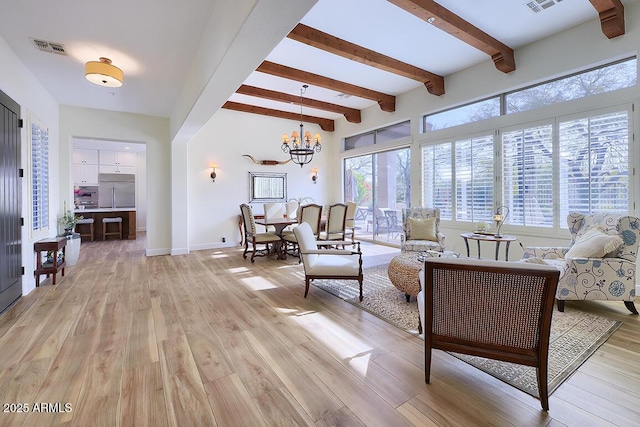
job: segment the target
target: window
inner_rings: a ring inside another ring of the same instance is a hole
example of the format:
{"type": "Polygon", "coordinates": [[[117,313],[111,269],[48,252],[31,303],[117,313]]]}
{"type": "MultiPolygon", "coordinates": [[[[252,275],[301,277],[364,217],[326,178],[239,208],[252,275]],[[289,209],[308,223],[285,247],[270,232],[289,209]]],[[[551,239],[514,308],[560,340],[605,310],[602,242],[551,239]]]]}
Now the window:
{"type": "Polygon", "coordinates": [[[457,221],[489,221],[492,217],[494,207],[493,203],[494,195],[493,187],[494,175],[493,137],[489,135],[471,139],[458,141],[455,144],[456,217],[457,221]]]}
{"type": "Polygon", "coordinates": [[[502,135],[502,203],[508,207],[510,214],[507,218],[507,223],[516,225],[549,227],[553,227],[553,160],[552,125],[544,125],[536,127],[506,132],[502,135]]]}
{"type": "Polygon", "coordinates": [[[633,57],[561,78],[514,91],[502,95],[427,115],[423,116],[423,133],[479,121],[503,115],[526,111],[546,106],[630,87],[637,85],[637,58],[633,57]]]}
{"type": "Polygon", "coordinates": [[[618,63],[612,64],[527,88],[516,91],[505,95],[505,106],[506,114],[529,110],[566,101],[578,99],[623,88],[631,87],[637,85],[637,62],[635,57],[618,63]]]}
{"type": "Polygon", "coordinates": [[[453,202],[452,181],[453,177],[452,158],[452,143],[444,143],[435,145],[423,147],[422,151],[423,179],[423,205],[440,209],[440,218],[444,220],[451,220],[453,213],[453,202]]]}
{"type": "Polygon", "coordinates": [[[486,221],[491,221],[494,208],[494,169],[493,138],[490,134],[472,138],[426,146],[422,147],[423,171],[423,206],[441,208],[441,219],[469,222],[486,221]]]}
{"type": "Polygon", "coordinates": [[[423,176],[423,206],[440,207],[442,219],[463,222],[491,221],[492,214],[499,204],[509,207],[508,225],[553,228],[566,228],[566,217],[571,212],[593,213],[600,212],[624,213],[629,211],[629,144],[631,105],[623,109],[616,108],[566,117],[555,118],[532,126],[496,130],[496,135],[501,135],[495,156],[492,136],[478,136],[468,139],[422,146],[423,176]]]}
{"type": "Polygon", "coordinates": [[[410,121],[407,121],[392,125],[373,131],[345,138],[345,151],[357,148],[375,145],[411,136],[410,121]]]}
{"type": "Polygon", "coordinates": [[[30,128],[31,180],[32,220],[32,231],[34,235],[40,235],[48,229],[49,225],[49,141],[48,128],[33,116],[30,116],[30,128]]]}
{"type": "Polygon", "coordinates": [[[424,132],[427,132],[479,121],[500,116],[500,96],[469,104],[441,112],[424,116],[423,123],[424,132]]]}
{"type": "Polygon", "coordinates": [[[560,176],[560,201],[561,217],[565,217],[569,212],[576,211],[590,213],[599,211],[618,212],[627,212],[629,207],[629,162],[628,143],[629,127],[628,110],[612,113],[563,121],[559,122],[560,176]]]}

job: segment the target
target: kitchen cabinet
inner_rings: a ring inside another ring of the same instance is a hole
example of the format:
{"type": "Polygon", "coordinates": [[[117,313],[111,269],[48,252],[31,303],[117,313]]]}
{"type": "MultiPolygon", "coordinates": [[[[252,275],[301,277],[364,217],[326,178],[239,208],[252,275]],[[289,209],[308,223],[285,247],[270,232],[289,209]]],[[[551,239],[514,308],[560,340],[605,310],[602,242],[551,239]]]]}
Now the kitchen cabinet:
{"type": "Polygon", "coordinates": [[[73,149],[73,175],[74,185],[78,186],[97,185],[98,183],[98,158],[99,160],[98,150],[92,149],[73,149]]]}
{"type": "Polygon", "coordinates": [[[73,164],[85,164],[98,165],[98,150],[92,149],[73,149],[73,164]]]}
{"type": "Polygon", "coordinates": [[[98,174],[99,170],[97,164],[82,164],[74,163],[73,168],[74,185],[79,186],[98,185],[98,174]]]}
{"type": "Polygon", "coordinates": [[[100,150],[100,164],[99,173],[115,173],[136,174],[137,154],[132,152],[122,152],[116,151],[100,150]]]}

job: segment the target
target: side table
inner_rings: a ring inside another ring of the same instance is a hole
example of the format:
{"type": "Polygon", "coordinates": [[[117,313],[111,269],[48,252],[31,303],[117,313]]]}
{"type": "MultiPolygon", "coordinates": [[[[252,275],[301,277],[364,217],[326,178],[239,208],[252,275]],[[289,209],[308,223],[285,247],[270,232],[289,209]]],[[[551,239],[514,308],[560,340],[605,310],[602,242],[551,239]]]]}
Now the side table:
{"type": "Polygon", "coordinates": [[[66,264],[65,256],[66,256],[65,248],[67,241],[67,237],[61,237],[47,238],[34,242],[34,250],[36,254],[36,268],[34,272],[36,284],[36,287],[39,287],[39,276],[46,273],[47,279],[51,273],[53,275],[52,284],[56,285],[56,274],[60,269],[63,277],[66,264]],[[42,252],[48,252],[51,251],[54,253],[54,258],[52,263],[42,262],[42,252]],[[61,253],[61,257],[59,262],[58,253],[61,253]]]}
{"type": "Polygon", "coordinates": [[[480,259],[480,241],[491,242],[496,242],[495,255],[495,260],[498,260],[500,246],[501,242],[506,242],[505,255],[505,261],[508,261],[508,255],[510,243],[517,240],[516,236],[507,235],[503,235],[500,237],[496,237],[493,235],[489,235],[470,233],[462,233],[461,236],[464,240],[467,252],[467,257],[470,257],[470,250],[468,240],[476,240],[478,249],[478,259],[480,259]]]}

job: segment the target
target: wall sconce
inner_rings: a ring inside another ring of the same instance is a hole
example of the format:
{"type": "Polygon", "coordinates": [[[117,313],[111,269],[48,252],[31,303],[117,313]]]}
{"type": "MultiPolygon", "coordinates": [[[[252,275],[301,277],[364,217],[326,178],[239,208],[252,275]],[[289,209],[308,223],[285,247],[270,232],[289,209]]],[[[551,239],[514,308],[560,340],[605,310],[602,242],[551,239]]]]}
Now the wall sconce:
{"type": "Polygon", "coordinates": [[[316,167],[312,169],[313,174],[312,176],[312,180],[315,185],[317,182],[319,169],[316,167]]]}
{"type": "Polygon", "coordinates": [[[211,178],[214,183],[217,176],[216,172],[217,164],[215,163],[213,163],[211,167],[212,167],[212,171],[210,175],[211,178]]]}

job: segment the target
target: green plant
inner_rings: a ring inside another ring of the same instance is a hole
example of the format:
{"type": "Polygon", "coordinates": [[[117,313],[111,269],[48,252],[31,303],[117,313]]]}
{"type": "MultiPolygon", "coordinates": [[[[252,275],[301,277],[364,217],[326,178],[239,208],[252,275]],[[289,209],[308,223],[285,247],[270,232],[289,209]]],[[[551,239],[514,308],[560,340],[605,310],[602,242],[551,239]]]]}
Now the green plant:
{"type": "Polygon", "coordinates": [[[65,230],[69,230],[74,228],[78,220],[83,219],[82,215],[77,217],[76,216],[71,210],[67,210],[64,214],[63,216],[58,219],[58,224],[62,226],[65,230]]]}

